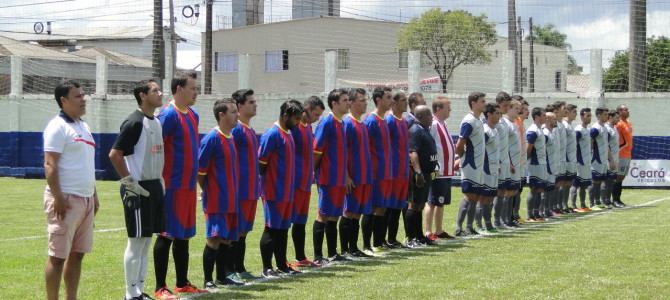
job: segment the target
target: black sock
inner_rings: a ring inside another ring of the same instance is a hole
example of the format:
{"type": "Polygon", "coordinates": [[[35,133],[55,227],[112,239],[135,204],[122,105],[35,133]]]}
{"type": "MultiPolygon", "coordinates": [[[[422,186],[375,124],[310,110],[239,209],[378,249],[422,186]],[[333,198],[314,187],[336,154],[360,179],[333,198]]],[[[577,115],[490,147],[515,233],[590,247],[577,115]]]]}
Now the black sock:
{"type": "Polygon", "coordinates": [[[340,246],[342,253],[349,252],[349,244],[351,237],[351,235],[352,219],[344,217],[342,217],[339,223],[339,230],[340,246]]]}
{"type": "Polygon", "coordinates": [[[273,244],[273,238],[272,229],[265,227],[260,240],[260,249],[263,267],[263,270],[270,268],[272,268],[273,244]]]}
{"type": "Polygon", "coordinates": [[[618,181],[615,181],[614,184],[612,192],[612,197],[613,201],[620,202],[621,202],[622,186],[622,182],[618,181]]]}
{"type": "Polygon", "coordinates": [[[371,247],[371,240],[374,224],[374,216],[372,215],[365,215],[362,217],[361,226],[363,235],[363,239],[364,249],[370,249],[371,247]]]}
{"type": "Polygon", "coordinates": [[[422,210],[417,210],[416,209],[414,218],[415,220],[415,224],[416,236],[419,238],[424,238],[425,236],[425,234],[423,230],[423,225],[422,221],[423,219],[423,215],[422,210]]]}
{"type": "Polygon", "coordinates": [[[417,211],[409,209],[405,211],[406,234],[408,241],[414,240],[413,239],[417,238],[416,233],[417,233],[416,226],[415,218],[416,212],[417,211]]]}
{"type": "Polygon", "coordinates": [[[535,197],[533,192],[532,190],[528,193],[527,200],[527,211],[528,217],[529,219],[533,219],[536,217],[535,214],[535,197]]]}
{"type": "Polygon", "coordinates": [[[378,247],[382,246],[384,244],[387,224],[386,223],[386,219],[384,215],[380,216],[374,216],[373,246],[378,247]]]}
{"type": "Polygon", "coordinates": [[[456,230],[462,230],[462,225],[465,220],[470,204],[470,200],[469,202],[466,198],[462,199],[459,205],[459,210],[458,210],[456,226],[456,230]]]}
{"type": "Polygon", "coordinates": [[[325,233],[327,242],[328,257],[331,257],[337,254],[337,234],[338,236],[337,227],[337,221],[328,221],[327,220],[325,233]]]}
{"type": "Polygon", "coordinates": [[[175,239],[172,246],[173,258],[175,264],[176,278],[176,287],[183,287],[189,283],[188,279],[189,257],[189,240],[175,239]]]}
{"type": "Polygon", "coordinates": [[[322,250],[326,224],[315,220],[313,226],[313,244],[314,254],[315,258],[322,258],[323,256],[323,252],[322,250]]]}
{"type": "Polygon", "coordinates": [[[397,242],[397,235],[399,227],[399,221],[401,213],[401,209],[387,209],[387,213],[388,219],[387,217],[388,230],[387,239],[389,243],[397,242]]]}
{"type": "Polygon", "coordinates": [[[294,246],[295,250],[296,260],[299,261],[306,259],[305,250],[305,224],[293,224],[291,233],[294,246]]]}
{"type": "Polygon", "coordinates": [[[246,269],[244,263],[246,251],[246,236],[240,236],[238,241],[233,243],[233,248],[234,266],[235,272],[240,273],[246,272],[246,269]]]}
{"type": "Polygon", "coordinates": [[[349,242],[348,248],[350,252],[353,252],[359,250],[357,246],[359,234],[360,227],[358,219],[351,219],[350,237],[349,242]]]}
{"type": "Polygon", "coordinates": [[[216,261],[216,278],[219,282],[225,280],[226,276],[230,273],[234,271],[234,265],[232,257],[232,245],[221,244],[218,249],[216,261]]]}
{"type": "Polygon", "coordinates": [[[153,252],[154,260],[154,264],[156,283],[156,290],[166,286],[166,279],[168,267],[170,246],[171,246],[172,240],[162,236],[158,236],[154,245],[153,252]]]}
{"type": "Polygon", "coordinates": [[[203,263],[204,281],[207,282],[213,281],[212,277],[214,268],[218,254],[218,250],[205,245],[203,252],[203,263]]]}
{"type": "Polygon", "coordinates": [[[288,238],[288,229],[275,229],[275,233],[276,239],[273,239],[275,259],[276,264],[278,269],[285,269],[289,266],[286,263],[286,249],[288,238]]]}

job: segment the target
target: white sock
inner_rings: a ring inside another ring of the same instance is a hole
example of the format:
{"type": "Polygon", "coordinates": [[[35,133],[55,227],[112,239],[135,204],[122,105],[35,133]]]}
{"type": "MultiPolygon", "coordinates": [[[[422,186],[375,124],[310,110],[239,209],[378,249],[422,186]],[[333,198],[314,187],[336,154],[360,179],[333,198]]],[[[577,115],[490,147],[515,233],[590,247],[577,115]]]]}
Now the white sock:
{"type": "Polygon", "coordinates": [[[138,276],[141,266],[143,249],[145,245],[143,238],[128,238],[128,241],[124,256],[124,265],[126,288],[126,298],[130,299],[142,295],[137,293],[137,288],[138,276]]]}
{"type": "Polygon", "coordinates": [[[136,287],[139,294],[141,295],[144,291],[144,287],[147,271],[149,258],[148,256],[151,244],[151,237],[143,237],[144,245],[143,250],[140,267],[138,275],[136,287]]]}

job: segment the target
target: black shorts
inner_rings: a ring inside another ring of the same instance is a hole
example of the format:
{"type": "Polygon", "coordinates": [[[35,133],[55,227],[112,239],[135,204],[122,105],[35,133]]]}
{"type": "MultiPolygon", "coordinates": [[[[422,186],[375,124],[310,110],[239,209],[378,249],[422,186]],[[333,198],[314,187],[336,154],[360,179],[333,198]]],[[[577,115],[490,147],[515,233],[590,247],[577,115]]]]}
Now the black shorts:
{"type": "MultiPolygon", "coordinates": [[[[124,209],[124,213],[125,221],[128,237],[134,238],[139,237],[150,237],[155,233],[165,232],[164,192],[160,179],[152,180],[140,181],[138,184],[151,193],[149,197],[140,197],[138,206],[136,209],[128,207],[123,200],[126,191],[121,186],[121,196],[124,209]]],[[[137,202],[137,199],[132,200],[137,202]]]]}
{"type": "Polygon", "coordinates": [[[451,199],[452,179],[445,177],[440,177],[435,179],[434,179],[431,185],[428,198],[428,203],[435,206],[440,207],[451,204],[451,199]]]}
{"type": "Polygon", "coordinates": [[[427,201],[430,188],[432,184],[432,180],[430,175],[424,175],[425,180],[425,184],[421,187],[417,186],[414,178],[414,174],[411,174],[412,178],[410,181],[411,182],[410,195],[408,199],[408,203],[413,203],[417,209],[423,209],[423,207],[427,201]]]}

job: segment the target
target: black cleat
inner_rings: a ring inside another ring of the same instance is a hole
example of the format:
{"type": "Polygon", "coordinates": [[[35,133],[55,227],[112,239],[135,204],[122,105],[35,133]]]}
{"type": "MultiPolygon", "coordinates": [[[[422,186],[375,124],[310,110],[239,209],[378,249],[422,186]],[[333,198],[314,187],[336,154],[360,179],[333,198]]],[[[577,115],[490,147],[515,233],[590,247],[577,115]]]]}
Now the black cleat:
{"type": "Polygon", "coordinates": [[[334,262],[339,262],[352,261],[344,256],[338,254],[332,255],[334,256],[329,257],[329,261],[334,262]]]}
{"type": "Polygon", "coordinates": [[[468,235],[468,233],[467,232],[462,230],[463,229],[457,229],[454,234],[455,237],[464,237],[468,235]]]}
{"type": "Polygon", "coordinates": [[[274,279],[279,278],[279,274],[274,270],[271,268],[266,268],[268,269],[264,269],[261,274],[263,278],[272,279],[274,279]]]}

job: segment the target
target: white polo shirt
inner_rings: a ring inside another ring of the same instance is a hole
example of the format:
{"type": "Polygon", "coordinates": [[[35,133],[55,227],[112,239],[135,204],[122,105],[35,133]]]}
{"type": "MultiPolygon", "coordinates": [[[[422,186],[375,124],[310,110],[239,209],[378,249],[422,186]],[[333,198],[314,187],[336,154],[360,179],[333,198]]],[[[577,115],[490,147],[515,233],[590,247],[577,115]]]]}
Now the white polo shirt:
{"type": "Polygon", "coordinates": [[[60,157],[58,161],[58,172],[61,191],[64,193],[76,195],[82,197],[92,197],[95,191],[95,162],[94,158],[96,145],[89,127],[84,121],[80,120],[75,121],[62,112],[58,116],[54,117],[48,124],[45,129],[43,135],[43,146],[44,152],[51,152],[60,153],[60,157]]]}

